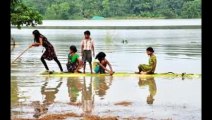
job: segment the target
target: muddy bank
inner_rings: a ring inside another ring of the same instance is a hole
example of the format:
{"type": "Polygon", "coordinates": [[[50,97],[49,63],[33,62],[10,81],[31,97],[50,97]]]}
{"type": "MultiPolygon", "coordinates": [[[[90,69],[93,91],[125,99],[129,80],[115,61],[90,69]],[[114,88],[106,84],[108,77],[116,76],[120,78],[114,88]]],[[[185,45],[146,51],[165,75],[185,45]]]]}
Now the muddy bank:
{"type": "MultiPolygon", "coordinates": [[[[64,114],[52,114],[41,117],[43,118],[35,119],[19,118],[13,118],[10,120],[62,120],[74,118],[75,119],[77,118],[81,120],[142,120],[146,120],[146,117],[134,117],[122,118],[120,119],[119,116],[106,116],[90,115],[78,115],[75,113],[68,113],[64,114]]],[[[166,120],[172,120],[170,119],[163,119],[166,120]]]]}
{"type": "Polygon", "coordinates": [[[120,102],[118,102],[113,105],[115,105],[128,106],[132,104],[132,102],[124,101],[120,102]]]}

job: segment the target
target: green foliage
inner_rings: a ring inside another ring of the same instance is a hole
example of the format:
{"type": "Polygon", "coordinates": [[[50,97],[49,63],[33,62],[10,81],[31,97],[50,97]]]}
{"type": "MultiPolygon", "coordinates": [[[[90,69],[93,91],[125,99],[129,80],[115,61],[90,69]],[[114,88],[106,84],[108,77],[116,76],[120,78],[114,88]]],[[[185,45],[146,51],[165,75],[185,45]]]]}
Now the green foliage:
{"type": "Polygon", "coordinates": [[[61,2],[63,3],[57,3],[50,5],[47,9],[45,17],[49,19],[58,19],[62,18],[66,20],[66,19],[70,19],[69,18],[68,10],[70,9],[69,3],[65,2],[61,2]]]}
{"type": "Polygon", "coordinates": [[[160,11],[161,15],[165,17],[166,18],[175,18],[176,17],[176,13],[175,15],[174,10],[167,8],[168,9],[164,9],[160,11]]]}
{"type": "Polygon", "coordinates": [[[12,0],[11,3],[10,11],[11,19],[11,24],[17,26],[18,30],[19,29],[24,25],[28,26],[31,25],[29,26],[34,26],[38,24],[42,24],[42,16],[36,11],[30,8],[29,8],[20,1],[18,0],[12,0]]]}
{"type": "Polygon", "coordinates": [[[37,10],[43,15],[45,19],[90,19],[94,16],[102,16],[106,18],[124,18],[134,17],[139,18],[148,17],[177,18],[192,18],[201,17],[201,1],[199,0],[82,0],[28,0],[23,0],[24,3],[28,6],[32,7],[32,8],[37,10]]]}
{"type": "Polygon", "coordinates": [[[201,1],[197,0],[193,0],[195,1],[189,1],[184,4],[182,10],[182,17],[185,18],[196,18],[201,17],[201,1]]]}

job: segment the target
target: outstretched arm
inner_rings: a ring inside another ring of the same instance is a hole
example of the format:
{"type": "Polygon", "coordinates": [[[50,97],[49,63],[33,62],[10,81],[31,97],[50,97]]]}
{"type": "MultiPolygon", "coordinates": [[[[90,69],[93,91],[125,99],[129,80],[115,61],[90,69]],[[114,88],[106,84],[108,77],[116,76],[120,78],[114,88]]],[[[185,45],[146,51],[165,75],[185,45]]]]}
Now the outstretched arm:
{"type": "Polygon", "coordinates": [[[107,61],[108,64],[110,68],[110,70],[109,70],[104,66],[100,63],[98,64],[111,75],[113,75],[114,72],[113,72],[111,64],[107,61]]]}
{"type": "Polygon", "coordinates": [[[42,38],[39,38],[39,43],[37,42],[33,43],[28,47],[30,48],[34,46],[38,46],[43,45],[43,41],[42,38]]]}
{"type": "Polygon", "coordinates": [[[109,61],[106,60],[109,66],[111,72],[112,70],[113,72],[112,67],[109,61]]]}

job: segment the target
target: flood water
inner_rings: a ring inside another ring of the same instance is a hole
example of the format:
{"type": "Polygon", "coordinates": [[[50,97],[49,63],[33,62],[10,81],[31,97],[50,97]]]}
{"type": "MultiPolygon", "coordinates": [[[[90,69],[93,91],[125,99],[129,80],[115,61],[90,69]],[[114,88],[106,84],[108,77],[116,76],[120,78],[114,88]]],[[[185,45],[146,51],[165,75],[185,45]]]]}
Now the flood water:
{"type": "MultiPolygon", "coordinates": [[[[21,56],[16,63],[11,65],[11,114],[13,118],[23,118],[34,119],[36,115],[35,106],[34,104],[38,101],[48,109],[46,113],[43,113],[40,117],[50,114],[54,114],[75,113],[79,115],[83,113],[101,116],[115,116],[119,119],[133,119],[144,118],[144,120],[155,119],[192,120],[201,120],[201,78],[186,79],[176,78],[166,78],[154,77],[146,79],[135,77],[112,77],[110,76],[100,77],[43,77],[38,75],[45,70],[40,60],[43,48],[41,47],[33,47],[21,56]],[[147,99],[154,102],[148,105],[147,99]]],[[[201,29],[177,29],[165,30],[161,29],[141,30],[105,30],[91,29],[91,36],[95,42],[95,49],[96,53],[102,51],[107,54],[106,58],[110,61],[115,72],[127,72],[131,73],[137,71],[138,64],[144,63],[148,63],[148,57],[146,54],[145,49],[151,45],[154,49],[158,60],[156,71],[157,73],[170,72],[181,73],[185,72],[188,73],[201,74],[201,29]],[[127,40],[129,43],[122,43],[122,40],[127,40]]],[[[57,56],[61,63],[64,70],[66,70],[67,54],[68,54],[70,45],[76,45],[80,52],[80,42],[83,36],[84,29],[73,30],[56,29],[40,29],[40,32],[48,38],[55,48],[57,56]]],[[[18,45],[11,47],[11,62],[34,41],[31,34],[34,29],[25,29],[19,30],[15,29],[11,29],[11,33],[18,45]]],[[[59,71],[59,68],[54,61],[47,61],[49,68],[55,71],[59,71]]],[[[69,117],[64,118],[68,120],[81,119],[84,117],[69,117]]],[[[89,72],[88,67],[85,71],[89,72]]]]}

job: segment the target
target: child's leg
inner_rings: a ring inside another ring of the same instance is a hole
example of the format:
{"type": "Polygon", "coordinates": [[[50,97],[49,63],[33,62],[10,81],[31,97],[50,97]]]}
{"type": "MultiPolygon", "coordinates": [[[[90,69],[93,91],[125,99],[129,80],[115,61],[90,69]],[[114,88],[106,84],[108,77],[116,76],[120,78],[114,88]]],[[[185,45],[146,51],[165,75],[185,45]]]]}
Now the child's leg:
{"type": "Polygon", "coordinates": [[[88,50],[86,55],[86,59],[89,63],[91,74],[93,73],[92,68],[92,54],[91,50],[88,50]]]}
{"type": "Polygon", "coordinates": [[[89,62],[91,74],[93,73],[92,69],[92,65],[91,62],[89,62]]]}
{"type": "Polygon", "coordinates": [[[70,64],[68,62],[66,65],[68,71],[69,73],[70,64]]]}
{"type": "Polygon", "coordinates": [[[46,69],[46,70],[50,70],[49,69],[43,57],[41,57],[41,62],[42,62],[46,69]]]}
{"type": "Polygon", "coordinates": [[[72,72],[74,72],[73,68],[73,64],[69,63],[66,64],[67,68],[68,72],[74,73],[72,72]]]}
{"type": "Polygon", "coordinates": [[[55,58],[53,58],[58,65],[60,69],[61,72],[63,72],[62,66],[61,65],[58,59],[57,58],[56,56],[55,58]]]}
{"type": "Polygon", "coordinates": [[[138,68],[139,72],[135,72],[136,74],[140,74],[142,70],[142,65],[140,64],[139,63],[138,68]]]}
{"type": "Polygon", "coordinates": [[[86,63],[86,51],[84,49],[82,57],[83,65],[83,72],[85,75],[86,63]]]}
{"type": "Polygon", "coordinates": [[[142,70],[142,65],[141,63],[138,67],[139,71],[139,74],[142,70]]]}
{"type": "Polygon", "coordinates": [[[86,63],[87,62],[84,62],[83,71],[83,73],[85,73],[86,63]]]}

